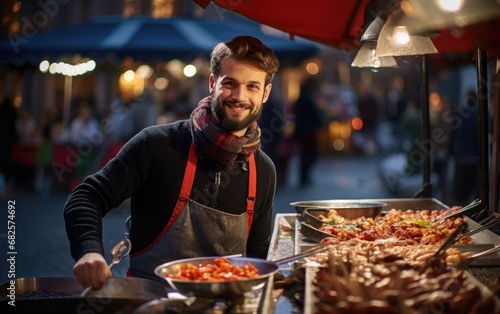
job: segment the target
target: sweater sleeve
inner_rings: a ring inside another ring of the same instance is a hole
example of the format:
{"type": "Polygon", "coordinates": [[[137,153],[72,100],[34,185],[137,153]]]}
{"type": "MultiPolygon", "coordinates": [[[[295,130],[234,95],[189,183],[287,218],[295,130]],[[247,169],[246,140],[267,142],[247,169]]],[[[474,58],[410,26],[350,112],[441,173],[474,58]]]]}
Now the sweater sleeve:
{"type": "Polygon", "coordinates": [[[143,131],[130,140],[111,161],[95,174],[89,176],[71,192],[64,207],[64,216],[67,235],[70,242],[71,254],[76,261],[84,254],[90,252],[98,252],[104,255],[102,240],[102,219],[111,209],[115,208],[132,195],[147,175],[150,157],[149,143],[147,139],[147,134],[143,131]]]}

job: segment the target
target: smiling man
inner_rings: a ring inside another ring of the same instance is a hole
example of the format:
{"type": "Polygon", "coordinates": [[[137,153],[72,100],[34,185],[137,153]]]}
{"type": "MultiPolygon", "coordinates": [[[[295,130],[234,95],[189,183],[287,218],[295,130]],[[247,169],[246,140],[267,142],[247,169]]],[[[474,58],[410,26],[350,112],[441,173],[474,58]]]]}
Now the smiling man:
{"type": "Polygon", "coordinates": [[[209,79],[210,91],[213,96],[211,98],[211,106],[213,109],[213,114],[226,130],[236,135],[240,136],[245,134],[246,129],[254,124],[261,114],[262,108],[262,104],[267,100],[271,88],[271,84],[266,84],[266,73],[261,70],[255,65],[248,61],[239,60],[232,57],[228,57],[222,66],[221,71],[217,76],[211,74],[209,79]]]}
{"type": "Polygon", "coordinates": [[[227,43],[219,43],[211,53],[211,74],[208,81],[210,95],[201,101],[189,119],[146,128],[129,141],[115,157],[97,173],[89,176],[70,193],[64,211],[67,232],[73,257],[76,261],[73,273],[82,285],[100,289],[111,274],[104,257],[102,238],[102,218],[126,199],[131,197],[131,221],[129,233],[132,244],[129,275],[154,280],[166,285],[165,280],[156,276],[153,270],[159,265],[172,260],[201,256],[217,256],[235,254],[266,259],[272,228],[272,208],[274,200],[276,171],[273,164],[260,148],[260,131],[257,121],[271,91],[273,78],[279,68],[279,62],[272,50],[253,37],[240,36],[227,43]]]}

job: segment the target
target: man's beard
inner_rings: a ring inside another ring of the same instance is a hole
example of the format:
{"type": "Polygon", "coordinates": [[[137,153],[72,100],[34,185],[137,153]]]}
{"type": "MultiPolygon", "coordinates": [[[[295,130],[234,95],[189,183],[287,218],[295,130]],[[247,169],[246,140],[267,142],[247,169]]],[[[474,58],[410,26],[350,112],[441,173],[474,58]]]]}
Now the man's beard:
{"type": "Polygon", "coordinates": [[[231,132],[239,131],[250,127],[260,116],[263,108],[262,104],[257,112],[251,112],[247,117],[240,121],[233,121],[228,118],[224,110],[224,105],[219,105],[218,101],[216,97],[212,95],[210,99],[210,104],[212,113],[226,131],[231,132]]]}

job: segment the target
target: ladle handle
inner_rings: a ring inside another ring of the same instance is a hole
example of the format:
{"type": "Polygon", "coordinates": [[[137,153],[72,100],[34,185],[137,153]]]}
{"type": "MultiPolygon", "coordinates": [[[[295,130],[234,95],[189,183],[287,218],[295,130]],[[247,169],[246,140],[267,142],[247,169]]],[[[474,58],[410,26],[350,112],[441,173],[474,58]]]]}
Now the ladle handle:
{"type": "MultiPolygon", "coordinates": [[[[111,251],[112,259],[111,263],[108,265],[110,272],[114,265],[115,265],[122,261],[123,258],[129,255],[131,248],[131,244],[130,239],[126,238],[124,239],[119,242],[113,247],[111,251]]],[[[89,285],[80,295],[80,297],[84,297],[88,296],[93,289],[93,285],[89,285]]]]}
{"type": "Polygon", "coordinates": [[[318,245],[320,246],[315,246],[315,247],[299,254],[294,255],[287,257],[275,261],[273,262],[279,265],[294,261],[299,259],[319,253],[328,250],[329,246],[327,245],[318,245]]]}
{"type": "Polygon", "coordinates": [[[449,218],[457,216],[462,213],[471,209],[481,204],[482,200],[480,199],[476,199],[469,204],[451,213],[441,217],[442,218],[437,219],[434,223],[437,223],[445,220],[449,218]]]}
{"type": "Polygon", "coordinates": [[[479,227],[464,234],[456,239],[456,241],[462,240],[463,238],[474,235],[475,234],[490,228],[494,226],[499,223],[500,223],[500,216],[491,220],[487,223],[482,226],[479,227]]]}
{"type": "Polygon", "coordinates": [[[489,249],[475,254],[467,258],[470,260],[478,258],[489,255],[498,251],[500,251],[500,245],[497,245],[492,248],[489,249]]]}
{"type": "MultiPolygon", "coordinates": [[[[80,295],[80,297],[84,297],[88,296],[93,289],[93,285],[91,285],[86,288],[85,289],[80,295]]],[[[117,261],[112,261],[108,266],[111,272],[112,267],[122,260],[115,260],[117,261]]]]}
{"type": "Polygon", "coordinates": [[[80,297],[87,297],[93,289],[93,285],[91,285],[86,288],[85,289],[80,295],[80,297]]]}
{"type": "Polygon", "coordinates": [[[461,267],[466,267],[472,260],[485,256],[492,254],[498,251],[500,251],[500,245],[497,245],[487,250],[472,255],[458,263],[458,266],[461,267]]]}

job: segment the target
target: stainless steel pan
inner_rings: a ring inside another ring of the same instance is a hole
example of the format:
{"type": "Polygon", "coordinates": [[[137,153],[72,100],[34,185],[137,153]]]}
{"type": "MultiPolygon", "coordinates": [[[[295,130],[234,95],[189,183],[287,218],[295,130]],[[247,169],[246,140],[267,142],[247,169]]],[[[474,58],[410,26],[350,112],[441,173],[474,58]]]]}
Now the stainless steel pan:
{"type": "Polygon", "coordinates": [[[231,263],[237,266],[244,266],[250,263],[258,270],[259,274],[258,278],[221,281],[207,281],[185,280],[175,279],[167,277],[166,274],[174,274],[179,272],[183,266],[190,264],[197,266],[202,266],[215,263],[215,259],[221,258],[220,256],[216,257],[201,257],[178,260],[166,263],[156,267],[155,274],[161,278],[165,279],[170,286],[182,294],[189,296],[196,296],[213,298],[221,297],[236,296],[241,295],[247,292],[263,288],[266,283],[270,281],[270,277],[279,271],[279,265],[295,261],[302,258],[327,250],[329,246],[323,245],[319,245],[309,250],[296,255],[289,256],[273,262],[256,258],[244,257],[226,257],[231,263]]]}
{"type": "Polygon", "coordinates": [[[302,215],[305,209],[311,208],[324,209],[330,209],[341,210],[347,215],[352,215],[359,217],[357,211],[365,212],[371,209],[375,212],[380,213],[387,203],[382,202],[368,201],[346,200],[319,200],[317,201],[299,201],[290,203],[295,209],[298,214],[302,215]]]}
{"type": "Polygon", "coordinates": [[[170,286],[179,292],[186,295],[191,295],[207,297],[216,297],[241,295],[247,292],[262,288],[269,279],[269,277],[275,274],[279,268],[278,264],[260,259],[243,257],[228,257],[227,259],[233,264],[237,266],[244,266],[250,263],[256,267],[260,275],[258,278],[223,281],[200,281],[173,279],[165,276],[169,273],[178,273],[182,267],[189,264],[197,266],[201,266],[210,264],[214,264],[214,260],[222,257],[201,257],[199,258],[191,258],[174,261],[160,265],[155,270],[155,274],[160,277],[165,279],[170,286]]]}

